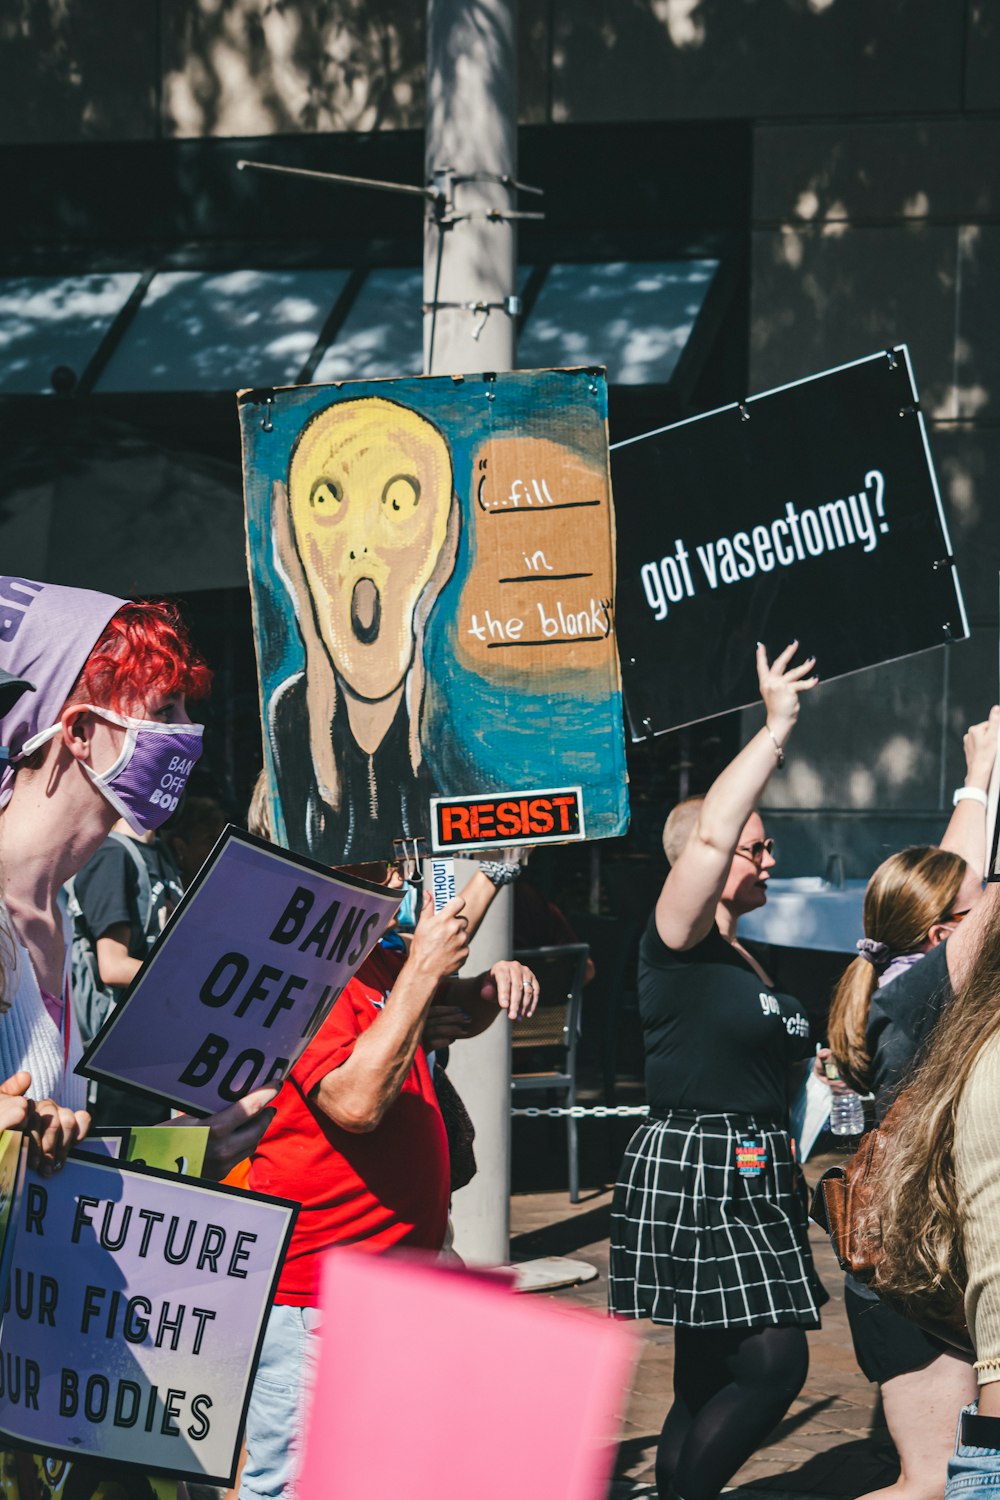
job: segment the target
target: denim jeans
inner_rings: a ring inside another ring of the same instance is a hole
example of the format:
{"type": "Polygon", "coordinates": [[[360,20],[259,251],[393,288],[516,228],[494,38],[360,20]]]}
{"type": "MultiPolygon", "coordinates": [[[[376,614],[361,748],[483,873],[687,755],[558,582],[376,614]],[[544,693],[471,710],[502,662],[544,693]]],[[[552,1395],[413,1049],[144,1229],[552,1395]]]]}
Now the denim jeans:
{"type": "Polygon", "coordinates": [[[316,1333],[320,1320],[319,1309],[274,1305],[270,1312],[247,1414],[246,1429],[247,1456],[240,1481],[240,1500],[276,1500],[291,1495],[303,1444],[307,1399],[316,1360],[316,1333]]]}
{"type": "MultiPolygon", "coordinates": [[[[960,1417],[954,1457],[949,1461],[945,1500],[1000,1500],[1000,1449],[992,1448],[968,1447],[961,1443],[961,1421],[960,1417]]],[[[974,1402],[964,1408],[963,1413],[976,1414],[978,1404],[974,1402]]]]}

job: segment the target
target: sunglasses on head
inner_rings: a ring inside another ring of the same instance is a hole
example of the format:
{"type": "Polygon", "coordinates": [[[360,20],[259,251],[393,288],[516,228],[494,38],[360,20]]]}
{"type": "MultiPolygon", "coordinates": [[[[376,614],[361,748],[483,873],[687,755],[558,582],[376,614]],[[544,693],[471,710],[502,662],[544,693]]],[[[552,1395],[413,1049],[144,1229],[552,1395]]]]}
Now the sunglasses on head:
{"type": "Polygon", "coordinates": [[[757,840],[746,846],[737,846],[736,852],[743,855],[758,866],[762,863],[765,854],[774,858],[775,841],[772,837],[761,840],[757,840]]]}

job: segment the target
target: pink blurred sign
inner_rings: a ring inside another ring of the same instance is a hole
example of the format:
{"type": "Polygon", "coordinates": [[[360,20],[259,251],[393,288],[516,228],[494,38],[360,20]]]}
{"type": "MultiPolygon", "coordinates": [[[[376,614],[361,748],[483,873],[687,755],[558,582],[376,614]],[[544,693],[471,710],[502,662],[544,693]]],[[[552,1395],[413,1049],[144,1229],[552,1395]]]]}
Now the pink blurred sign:
{"type": "Polygon", "coordinates": [[[517,1295],[491,1278],[412,1260],[334,1250],[326,1259],[322,1287],[323,1327],[296,1500],[326,1500],[333,1494],[391,1500],[507,1500],[543,1494],[547,1500],[599,1500],[606,1494],[630,1371],[639,1349],[634,1328],[590,1312],[517,1295]]]}

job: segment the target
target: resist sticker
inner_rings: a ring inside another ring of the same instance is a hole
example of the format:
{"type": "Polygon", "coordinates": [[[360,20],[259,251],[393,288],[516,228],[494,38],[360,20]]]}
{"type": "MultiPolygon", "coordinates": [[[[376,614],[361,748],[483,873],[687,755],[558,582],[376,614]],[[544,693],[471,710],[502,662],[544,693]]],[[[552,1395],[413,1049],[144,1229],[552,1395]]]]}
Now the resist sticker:
{"type": "Polygon", "coordinates": [[[480,847],[507,847],[525,844],[556,843],[582,840],[585,836],[581,787],[502,793],[489,796],[460,797],[431,799],[432,845],[437,852],[480,847]]]}

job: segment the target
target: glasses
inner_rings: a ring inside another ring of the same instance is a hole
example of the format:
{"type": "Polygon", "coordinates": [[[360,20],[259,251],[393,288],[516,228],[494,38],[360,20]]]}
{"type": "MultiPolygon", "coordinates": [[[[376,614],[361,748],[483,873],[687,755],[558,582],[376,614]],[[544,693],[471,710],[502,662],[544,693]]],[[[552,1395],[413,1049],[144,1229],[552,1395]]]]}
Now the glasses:
{"type": "Polygon", "coordinates": [[[741,854],[759,867],[762,863],[765,854],[775,859],[775,841],[772,837],[767,839],[755,841],[748,846],[737,846],[735,852],[741,854]]]}
{"type": "Polygon", "coordinates": [[[961,911],[954,912],[942,919],[942,922],[956,924],[962,921],[969,913],[972,908],[967,908],[961,911]]]}

